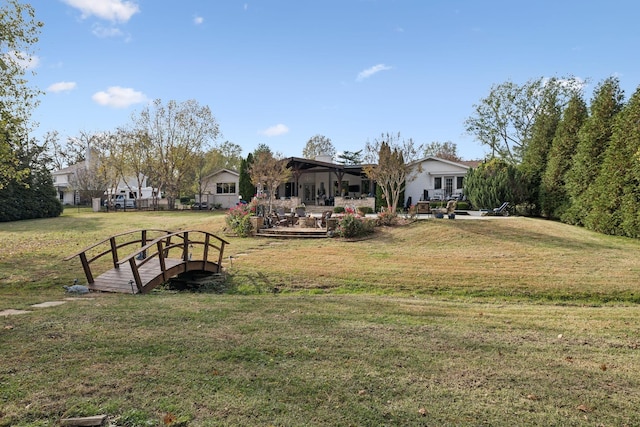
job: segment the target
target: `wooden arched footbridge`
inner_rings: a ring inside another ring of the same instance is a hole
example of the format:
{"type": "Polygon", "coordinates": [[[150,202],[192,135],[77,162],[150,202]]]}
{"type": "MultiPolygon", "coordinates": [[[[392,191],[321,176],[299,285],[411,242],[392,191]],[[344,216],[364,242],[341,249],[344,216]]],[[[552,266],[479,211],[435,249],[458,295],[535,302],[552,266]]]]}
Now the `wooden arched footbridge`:
{"type": "Polygon", "coordinates": [[[111,236],[66,258],[65,262],[79,256],[89,289],[99,291],[127,293],[143,293],[151,290],[181,273],[199,271],[213,273],[221,273],[224,248],[228,242],[221,238],[205,231],[192,230],[175,232],[155,229],[142,229],[129,231],[111,236]],[[96,276],[99,271],[103,272],[96,276]]]}

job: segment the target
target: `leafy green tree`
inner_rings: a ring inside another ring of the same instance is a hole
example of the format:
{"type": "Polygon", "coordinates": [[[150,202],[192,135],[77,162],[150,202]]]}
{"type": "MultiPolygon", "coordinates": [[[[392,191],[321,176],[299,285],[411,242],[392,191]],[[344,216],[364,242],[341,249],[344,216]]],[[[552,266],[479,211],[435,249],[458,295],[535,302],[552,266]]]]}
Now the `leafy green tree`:
{"type": "Polygon", "coordinates": [[[586,216],[584,224],[587,228],[606,234],[621,235],[636,237],[640,235],[638,212],[640,189],[633,171],[637,160],[636,155],[640,147],[640,130],[638,124],[640,120],[640,87],[630,99],[628,103],[616,117],[610,142],[603,156],[602,167],[591,189],[594,199],[592,208],[586,216]]]}
{"type": "Polygon", "coordinates": [[[147,136],[151,149],[147,160],[150,168],[154,171],[154,181],[158,185],[157,194],[164,190],[170,209],[173,209],[182,189],[187,177],[194,176],[193,172],[197,167],[197,162],[201,153],[209,148],[217,138],[219,133],[219,127],[208,106],[199,106],[198,101],[190,100],[181,103],[171,100],[165,105],[158,98],[151,105],[146,107],[134,120],[133,131],[147,136]]]}
{"type": "Polygon", "coordinates": [[[441,142],[433,141],[425,146],[424,151],[424,157],[435,157],[446,160],[457,162],[462,160],[457,152],[457,144],[450,141],[441,142]]]}
{"type": "Polygon", "coordinates": [[[618,78],[610,77],[597,86],[590,107],[590,114],[579,132],[579,140],[571,167],[566,177],[566,190],[570,200],[570,205],[561,218],[563,222],[576,225],[584,225],[584,219],[593,206],[593,194],[590,188],[599,174],[602,163],[602,156],[609,144],[613,129],[613,123],[616,116],[624,106],[623,100],[624,94],[620,88],[618,78]]]}
{"type": "Polygon", "coordinates": [[[541,78],[530,80],[521,86],[509,81],[492,87],[489,95],[474,106],[474,114],[465,121],[466,131],[477,139],[482,144],[488,146],[491,150],[491,156],[502,158],[511,163],[518,164],[522,160],[527,144],[531,139],[533,123],[541,107],[550,94],[554,94],[560,105],[564,106],[572,96],[582,88],[582,81],[573,78],[541,78]]]}
{"type": "Polygon", "coordinates": [[[548,156],[548,160],[540,186],[540,203],[541,215],[553,219],[559,219],[570,204],[565,185],[567,174],[571,167],[572,161],[578,142],[578,134],[588,115],[586,104],[581,96],[575,95],[569,102],[556,131],[548,156]]]}
{"type": "Polygon", "coordinates": [[[332,143],[330,138],[322,135],[315,135],[307,141],[306,145],[303,149],[302,154],[303,158],[314,159],[319,156],[330,156],[331,158],[335,157],[336,151],[332,143]]]}
{"type": "Polygon", "coordinates": [[[554,91],[546,92],[546,98],[542,100],[542,104],[538,110],[531,129],[531,137],[525,147],[522,162],[519,166],[522,176],[526,183],[527,193],[525,202],[526,212],[532,215],[540,215],[540,187],[543,175],[547,164],[548,154],[561,117],[561,110],[554,91]]]}
{"type": "Polygon", "coordinates": [[[7,0],[0,5],[0,189],[12,182],[19,181],[29,176],[29,171],[20,166],[25,164],[18,154],[21,149],[20,144],[28,141],[27,137],[31,112],[38,102],[37,97],[41,92],[37,89],[30,86],[26,77],[29,72],[33,73],[33,65],[35,61],[33,49],[38,40],[41,28],[43,24],[35,19],[35,11],[31,5],[22,3],[17,0],[7,0]]]}
{"type": "Polygon", "coordinates": [[[509,163],[502,159],[495,158],[481,164],[476,168],[469,169],[465,177],[465,194],[474,207],[480,209],[491,209],[501,205],[502,203],[507,202],[514,206],[520,203],[524,200],[524,189],[521,173],[516,166],[509,163]]]}

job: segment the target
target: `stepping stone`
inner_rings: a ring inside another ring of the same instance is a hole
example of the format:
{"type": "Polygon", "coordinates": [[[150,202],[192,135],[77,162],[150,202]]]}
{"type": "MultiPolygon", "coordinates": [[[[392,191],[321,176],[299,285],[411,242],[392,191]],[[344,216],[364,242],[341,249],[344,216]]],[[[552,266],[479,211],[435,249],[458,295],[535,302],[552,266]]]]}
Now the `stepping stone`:
{"type": "Polygon", "coordinates": [[[37,304],[31,305],[31,307],[38,308],[43,308],[52,307],[64,304],[67,302],[65,301],[48,301],[50,302],[45,302],[37,304]]]}
{"type": "Polygon", "coordinates": [[[30,313],[30,311],[22,310],[11,309],[7,309],[7,310],[0,311],[0,316],[4,316],[15,315],[21,314],[30,313]]]}

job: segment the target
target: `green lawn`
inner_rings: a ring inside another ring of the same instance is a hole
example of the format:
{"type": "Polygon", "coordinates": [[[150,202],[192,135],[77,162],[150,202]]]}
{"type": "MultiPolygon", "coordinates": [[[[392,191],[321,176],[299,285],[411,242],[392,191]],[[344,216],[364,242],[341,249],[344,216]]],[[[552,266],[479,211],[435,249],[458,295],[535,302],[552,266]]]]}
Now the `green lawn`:
{"type": "Polygon", "coordinates": [[[475,221],[428,220],[400,227],[378,229],[373,238],[362,241],[241,239],[227,236],[225,292],[179,293],[162,289],[146,295],[93,294],[52,308],[31,308],[31,304],[65,299],[62,287],[84,277],[78,261],[62,262],[64,257],[111,234],[137,228],[195,228],[221,234],[225,224],[222,214],[206,212],[139,213],[99,213],[71,210],[56,219],[0,224],[0,310],[21,309],[30,313],[0,318],[0,426],[53,426],[66,417],[107,414],[113,426],[231,426],[470,425],[512,426],[517,425],[607,426],[640,425],[640,315],[638,311],[639,241],[600,235],[558,223],[520,218],[475,221]]]}

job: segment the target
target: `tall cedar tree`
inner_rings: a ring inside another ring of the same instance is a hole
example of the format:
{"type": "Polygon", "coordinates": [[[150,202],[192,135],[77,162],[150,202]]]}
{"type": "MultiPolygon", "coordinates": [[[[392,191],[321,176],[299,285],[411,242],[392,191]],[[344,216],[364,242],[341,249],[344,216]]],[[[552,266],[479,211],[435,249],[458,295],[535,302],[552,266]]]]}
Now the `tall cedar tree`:
{"type": "Polygon", "coordinates": [[[634,237],[638,237],[638,220],[637,216],[638,200],[638,184],[633,173],[634,165],[637,160],[635,155],[640,147],[640,130],[638,126],[640,119],[640,90],[639,88],[616,118],[610,143],[605,151],[600,172],[593,186],[594,204],[585,219],[585,226],[590,229],[601,233],[634,237]]]}
{"type": "Polygon", "coordinates": [[[540,187],[543,175],[546,167],[548,156],[561,116],[561,110],[557,100],[557,95],[552,91],[548,91],[534,120],[531,132],[531,138],[525,146],[525,149],[522,162],[519,166],[528,189],[526,204],[528,213],[536,216],[540,214],[540,187]]]}
{"type": "Polygon", "coordinates": [[[542,216],[558,220],[569,205],[569,201],[565,186],[566,176],[571,166],[578,143],[578,134],[588,115],[586,104],[581,96],[575,95],[569,102],[556,131],[548,156],[548,160],[540,186],[540,207],[542,216]]]}
{"type": "Polygon", "coordinates": [[[567,174],[566,181],[566,190],[570,200],[570,205],[561,218],[563,222],[576,225],[584,225],[584,219],[593,206],[593,194],[590,188],[599,173],[602,162],[602,156],[609,144],[612,132],[614,119],[623,107],[624,92],[619,88],[619,80],[614,77],[610,77],[598,85],[590,106],[590,115],[580,130],[578,137],[579,141],[573,160],[571,168],[567,174]]]}
{"type": "Polygon", "coordinates": [[[250,152],[245,160],[244,158],[241,163],[239,175],[239,195],[246,201],[251,201],[253,197],[256,193],[256,188],[251,181],[249,170],[253,162],[253,156],[250,152]]]}

